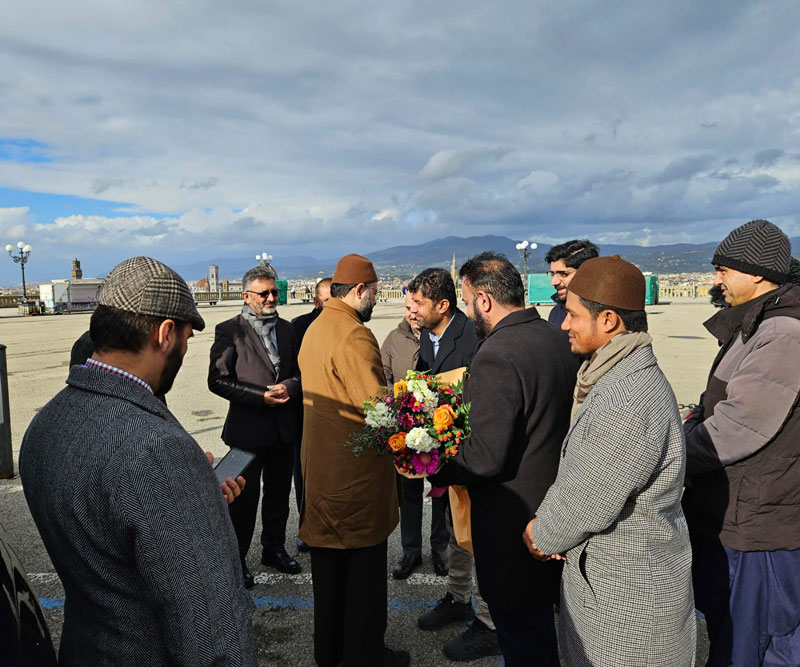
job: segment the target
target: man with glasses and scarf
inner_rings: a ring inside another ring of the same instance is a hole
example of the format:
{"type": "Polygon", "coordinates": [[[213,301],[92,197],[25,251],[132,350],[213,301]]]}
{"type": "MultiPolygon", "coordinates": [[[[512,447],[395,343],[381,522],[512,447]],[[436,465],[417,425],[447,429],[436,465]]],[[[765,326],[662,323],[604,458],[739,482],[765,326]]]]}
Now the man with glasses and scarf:
{"type": "Polygon", "coordinates": [[[260,491],[259,477],[263,477],[262,528],[262,564],[293,575],[301,571],[301,565],[285,551],[285,531],[288,517],[295,441],[298,437],[297,409],[302,397],[297,359],[298,345],[292,324],[278,316],[277,307],[279,292],[276,287],[277,274],[271,266],[262,264],[246,272],[242,281],[244,302],[241,314],[217,325],[210,353],[208,389],[231,402],[221,436],[226,445],[249,451],[257,455],[242,475],[248,483],[239,499],[230,506],[230,516],[237,537],[245,587],[251,587],[255,582],[245,562],[254,531],[260,491]]]}

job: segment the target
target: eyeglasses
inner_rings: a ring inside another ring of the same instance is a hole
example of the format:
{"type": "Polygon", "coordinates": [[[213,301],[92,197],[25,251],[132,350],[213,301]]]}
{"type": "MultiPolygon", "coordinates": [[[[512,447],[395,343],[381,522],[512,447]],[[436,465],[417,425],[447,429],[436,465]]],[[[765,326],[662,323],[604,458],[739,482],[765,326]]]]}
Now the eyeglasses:
{"type": "Polygon", "coordinates": [[[262,299],[266,299],[270,295],[274,298],[278,298],[281,292],[277,289],[269,289],[271,290],[258,291],[246,290],[243,292],[253,294],[258,296],[262,299]]]}
{"type": "Polygon", "coordinates": [[[554,276],[559,276],[561,279],[566,278],[576,272],[576,270],[569,271],[563,270],[556,271],[548,271],[547,274],[551,280],[554,276]]]}

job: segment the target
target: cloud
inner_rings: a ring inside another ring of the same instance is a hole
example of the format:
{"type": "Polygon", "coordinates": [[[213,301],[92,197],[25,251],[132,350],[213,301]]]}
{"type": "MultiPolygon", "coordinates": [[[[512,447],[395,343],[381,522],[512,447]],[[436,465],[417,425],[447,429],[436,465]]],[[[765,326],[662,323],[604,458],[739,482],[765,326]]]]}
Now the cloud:
{"type": "Polygon", "coordinates": [[[754,155],[754,161],[757,166],[773,166],[778,159],[786,154],[783,149],[766,149],[758,152],[754,155]]]}
{"type": "Polygon", "coordinates": [[[687,180],[710,167],[714,159],[711,155],[699,155],[697,156],[688,156],[671,162],[659,173],[652,177],[651,182],[656,184],[669,183],[673,181],[678,181],[687,180]]]}
{"type": "Polygon", "coordinates": [[[215,177],[208,177],[208,178],[186,185],[181,185],[182,190],[183,189],[197,190],[202,189],[208,189],[212,188],[218,184],[219,179],[215,177]]]}
{"type": "Polygon", "coordinates": [[[438,152],[431,156],[420,172],[422,178],[428,180],[439,180],[453,176],[463,170],[485,163],[497,162],[511,153],[514,149],[499,147],[488,148],[468,149],[463,150],[447,149],[438,152]]]}
{"type": "MultiPolygon", "coordinates": [[[[798,160],[786,147],[795,146],[800,98],[800,57],[794,34],[800,15],[798,3],[643,3],[625,0],[617,4],[510,2],[500,11],[478,0],[463,0],[457,13],[443,5],[420,5],[403,0],[369,7],[353,0],[299,6],[234,0],[224,5],[200,0],[191,13],[179,4],[134,0],[111,10],[88,4],[34,0],[5,6],[0,27],[0,84],[5,108],[0,122],[0,206],[29,206],[3,229],[27,230],[40,258],[60,267],[75,252],[104,259],[117,253],[150,252],[196,257],[247,252],[267,241],[294,254],[332,254],[460,234],[504,233],[515,238],[616,235],[632,239],[719,240],[735,223],[771,215],[789,228],[797,224],[798,160]],[[64,200],[45,205],[43,195],[64,200]]],[[[0,263],[0,284],[13,273],[0,263]]]]}

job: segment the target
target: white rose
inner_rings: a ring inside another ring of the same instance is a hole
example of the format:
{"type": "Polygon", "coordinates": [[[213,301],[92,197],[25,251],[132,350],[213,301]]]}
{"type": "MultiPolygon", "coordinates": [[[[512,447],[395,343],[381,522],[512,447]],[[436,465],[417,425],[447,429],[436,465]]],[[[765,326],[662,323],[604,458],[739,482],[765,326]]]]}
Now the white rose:
{"type": "Polygon", "coordinates": [[[430,436],[426,429],[421,427],[415,427],[410,430],[406,437],[405,443],[407,447],[418,452],[428,452],[434,449],[438,446],[438,442],[430,436]]]}

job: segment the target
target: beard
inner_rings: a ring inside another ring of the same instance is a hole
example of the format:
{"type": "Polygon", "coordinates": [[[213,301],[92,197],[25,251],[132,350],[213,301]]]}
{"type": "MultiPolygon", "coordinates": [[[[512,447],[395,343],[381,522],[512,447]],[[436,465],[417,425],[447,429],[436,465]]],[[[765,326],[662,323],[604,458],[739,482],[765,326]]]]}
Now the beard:
{"type": "Polygon", "coordinates": [[[477,308],[477,298],[473,302],[473,313],[474,315],[473,320],[476,326],[477,334],[480,340],[486,338],[491,330],[491,328],[481,312],[477,308]]]}
{"type": "Polygon", "coordinates": [[[180,349],[176,348],[171,351],[167,357],[159,379],[159,385],[155,393],[159,394],[163,396],[172,388],[175,378],[182,365],[183,357],[180,349]]]}
{"type": "Polygon", "coordinates": [[[367,291],[357,309],[356,309],[360,319],[364,323],[368,322],[371,318],[374,307],[370,300],[370,293],[367,291]]]}
{"type": "Polygon", "coordinates": [[[254,308],[251,304],[251,308],[255,311],[256,315],[262,317],[271,315],[276,312],[276,306],[272,304],[268,304],[264,304],[259,306],[257,304],[254,308]]]}

